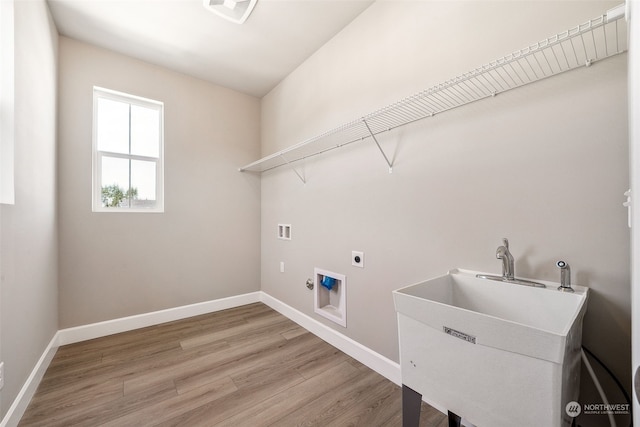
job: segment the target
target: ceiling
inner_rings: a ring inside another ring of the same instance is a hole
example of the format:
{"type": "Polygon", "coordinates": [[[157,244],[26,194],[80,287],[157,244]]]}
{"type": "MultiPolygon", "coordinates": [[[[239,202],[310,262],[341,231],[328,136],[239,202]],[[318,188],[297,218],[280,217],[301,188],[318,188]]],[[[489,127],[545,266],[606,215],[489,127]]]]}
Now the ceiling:
{"type": "Polygon", "coordinates": [[[245,23],[240,25],[228,21],[205,9],[201,0],[47,0],[59,34],[127,55],[252,95],[262,97],[312,54],[346,26],[375,0],[258,0],[254,10],[245,23]]]}

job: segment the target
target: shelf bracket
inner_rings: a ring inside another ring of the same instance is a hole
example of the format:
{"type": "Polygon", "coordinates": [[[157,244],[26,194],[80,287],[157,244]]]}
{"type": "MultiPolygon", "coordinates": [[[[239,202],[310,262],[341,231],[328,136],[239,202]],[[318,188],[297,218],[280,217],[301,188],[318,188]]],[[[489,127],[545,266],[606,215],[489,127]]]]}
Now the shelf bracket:
{"type": "Polygon", "coordinates": [[[288,161],[284,154],[280,154],[280,156],[286,164],[291,166],[291,168],[298,177],[303,183],[304,184],[306,184],[306,181],[303,174],[302,174],[294,167],[290,161],[288,161]]]}
{"type": "Polygon", "coordinates": [[[366,127],[370,135],[377,146],[389,168],[389,173],[392,173],[393,166],[382,148],[368,124],[366,120],[367,119],[362,118],[362,121],[366,127]]]}

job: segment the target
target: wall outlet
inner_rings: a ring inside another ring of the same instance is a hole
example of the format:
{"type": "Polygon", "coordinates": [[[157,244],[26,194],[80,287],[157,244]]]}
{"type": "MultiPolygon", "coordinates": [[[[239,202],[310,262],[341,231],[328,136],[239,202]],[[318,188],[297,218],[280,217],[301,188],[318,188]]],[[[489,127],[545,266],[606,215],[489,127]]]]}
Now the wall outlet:
{"type": "Polygon", "coordinates": [[[360,251],[352,251],[351,259],[352,261],[352,266],[358,267],[360,268],[364,268],[364,253],[360,251]]]}
{"type": "Polygon", "coordinates": [[[4,386],[4,362],[1,362],[0,365],[0,391],[4,386]]]}
{"type": "Polygon", "coordinates": [[[291,224],[278,224],[278,233],[277,237],[280,239],[285,240],[291,240],[291,224]]]}
{"type": "Polygon", "coordinates": [[[280,263],[280,273],[284,273],[285,271],[285,264],[282,260],[280,263]]]}

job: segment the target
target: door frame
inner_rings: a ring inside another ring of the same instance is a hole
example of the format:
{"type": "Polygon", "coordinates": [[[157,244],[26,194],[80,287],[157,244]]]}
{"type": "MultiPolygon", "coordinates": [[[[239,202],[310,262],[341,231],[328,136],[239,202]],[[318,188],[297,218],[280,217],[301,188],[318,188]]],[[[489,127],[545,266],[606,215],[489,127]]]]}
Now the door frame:
{"type": "MultiPolygon", "coordinates": [[[[629,33],[628,66],[628,85],[630,170],[631,206],[631,286],[632,308],[632,378],[634,425],[640,425],[640,383],[637,388],[635,382],[636,373],[640,368],[640,0],[627,0],[627,14],[629,33]]],[[[640,370],[637,378],[640,382],[640,370]]]]}

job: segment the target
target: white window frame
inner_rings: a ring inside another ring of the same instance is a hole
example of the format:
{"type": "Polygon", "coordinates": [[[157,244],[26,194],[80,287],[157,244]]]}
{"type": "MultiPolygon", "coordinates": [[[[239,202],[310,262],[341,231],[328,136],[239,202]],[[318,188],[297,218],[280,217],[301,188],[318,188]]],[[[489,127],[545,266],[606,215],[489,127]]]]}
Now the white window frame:
{"type": "Polygon", "coordinates": [[[14,30],[14,0],[0,0],[0,204],[15,204],[14,143],[14,113],[15,109],[14,102],[14,75],[15,71],[14,54],[15,35],[14,30]]]}
{"type": "Polygon", "coordinates": [[[93,155],[92,168],[92,212],[127,213],[164,213],[164,106],[162,102],[95,86],[93,90],[93,125],[92,148],[93,155]],[[97,132],[98,114],[98,101],[102,98],[158,110],[159,114],[159,145],[159,158],[128,154],[116,153],[98,150],[97,132]],[[156,206],[151,208],[107,207],[103,207],[101,195],[102,185],[101,179],[102,175],[102,156],[156,162],[156,206]]]}

